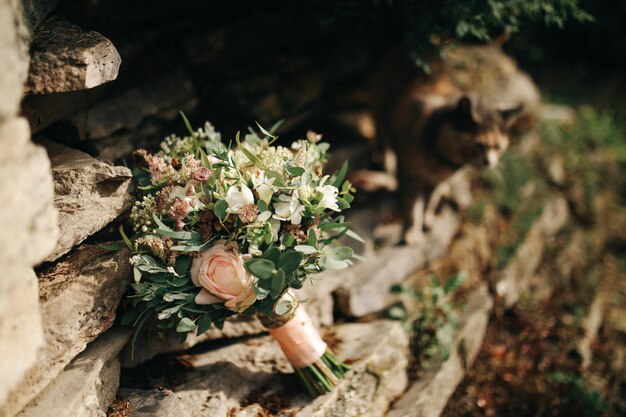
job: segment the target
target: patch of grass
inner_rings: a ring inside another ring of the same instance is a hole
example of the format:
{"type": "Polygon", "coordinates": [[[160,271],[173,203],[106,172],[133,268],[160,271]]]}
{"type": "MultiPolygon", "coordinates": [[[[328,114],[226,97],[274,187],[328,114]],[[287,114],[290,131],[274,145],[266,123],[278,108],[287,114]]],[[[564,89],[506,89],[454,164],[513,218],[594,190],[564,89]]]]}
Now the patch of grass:
{"type": "Polygon", "coordinates": [[[397,305],[390,307],[387,311],[387,316],[391,319],[401,321],[406,331],[410,334],[414,365],[410,368],[417,370],[427,368],[430,360],[434,358],[448,359],[454,347],[454,339],[459,323],[457,313],[458,307],[451,297],[452,293],[467,279],[466,273],[459,273],[448,278],[444,284],[436,275],[431,275],[429,285],[419,289],[410,288],[403,285],[396,285],[391,288],[392,293],[406,295],[410,305],[397,305]]]}

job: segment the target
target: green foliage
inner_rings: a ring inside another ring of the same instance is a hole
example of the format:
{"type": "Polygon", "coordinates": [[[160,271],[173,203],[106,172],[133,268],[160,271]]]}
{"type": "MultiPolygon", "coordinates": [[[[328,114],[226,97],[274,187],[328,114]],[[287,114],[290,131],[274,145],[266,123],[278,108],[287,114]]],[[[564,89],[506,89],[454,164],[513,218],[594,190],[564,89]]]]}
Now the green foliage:
{"type": "Polygon", "coordinates": [[[331,10],[330,16],[325,16],[326,23],[333,27],[343,30],[347,28],[364,34],[374,33],[380,37],[382,32],[394,37],[402,37],[412,50],[414,60],[418,66],[427,69],[426,57],[432,51],[462,40],[471,40],[485,42],[490,41],[494,35],[515,33],[525,24],[536,22],[560,28],[568,21],[586,22],[592,20],[591,16],[579,7],[579,0],[467,0],[463,1],[443,0],[435,3],[422,0],[343,0],[330,2],[326,1],[313,1],[324,5],[324,10],[331,10]]]}
{"type": "Polygon", "coordinates": [[[449,277],[444,286],[438,277],[432,275],[430,286],[417,290],[401,285],[396,285],[391,288],[392,293],[409,296],[412,305],[408,309],[400,305],[391,306],[387,311],[387,315],[390,319],[402,321],[404,328],[411,334],[412,347],[419,359],[421,367],[426,367],[428,359],[438,357],[446,361],[454,348],[454,337],[459,324],[456,307],[450,296],[467,278],[466,273],[461,273],[449,277]],[[413,310],[413,314],[408,312],[413,310]]]}

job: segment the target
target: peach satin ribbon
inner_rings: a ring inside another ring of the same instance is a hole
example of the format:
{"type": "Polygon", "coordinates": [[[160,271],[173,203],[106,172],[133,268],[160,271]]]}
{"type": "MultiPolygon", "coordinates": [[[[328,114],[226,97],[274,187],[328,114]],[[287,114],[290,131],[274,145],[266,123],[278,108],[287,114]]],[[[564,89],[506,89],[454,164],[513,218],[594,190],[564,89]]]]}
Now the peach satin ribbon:
{"type": "Polygon", "coordinates": [[[327,347],[326,343],[322,340],[310,317],[306,311],[302,306],[298,306],[292,319],[280,327],[268,330],[278,343],[291,364],[296,368],[304,368],[312,364],[321,358],[327,347]]]}

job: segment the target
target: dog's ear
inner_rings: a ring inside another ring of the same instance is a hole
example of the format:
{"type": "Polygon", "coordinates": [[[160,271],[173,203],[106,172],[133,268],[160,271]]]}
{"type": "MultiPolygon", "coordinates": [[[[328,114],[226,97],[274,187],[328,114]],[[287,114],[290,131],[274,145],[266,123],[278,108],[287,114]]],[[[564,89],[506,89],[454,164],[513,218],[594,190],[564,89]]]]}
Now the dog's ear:
{"type": "Polygon", "coordinates": [[[454,113],[455,115],[455,123],[461,130],[465,130],[470,131],[476,129],[480,122],[475,110],[475,105],[472,99],[468,96],[462,96],[458,101],[456,105],[454,113]]]}

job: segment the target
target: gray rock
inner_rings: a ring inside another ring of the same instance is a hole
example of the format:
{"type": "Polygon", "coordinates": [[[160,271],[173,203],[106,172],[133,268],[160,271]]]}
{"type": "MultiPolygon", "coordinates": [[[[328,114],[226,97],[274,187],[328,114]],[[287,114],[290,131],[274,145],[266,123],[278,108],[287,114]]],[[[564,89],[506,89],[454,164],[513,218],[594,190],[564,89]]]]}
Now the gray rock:
{"type": "Polygon", "coordinates": [[[77,26],[58,18],[51,18],[39,27],[33,35],[33,40],[31,46],[31,60],[28,77],[25,87],[25,94],[45,94],[89,89],[116,79],[121,62],[120,56],[112,42],[97,32],[91,31],[84,31],[77,26]]]}
{"type": "Polygon", "coordinates": [[[172,120],[179,117],[179,110],[191,111],[197,102],[189,75],[181,68],[173,68],[167,75],[148,80],[144,85],[126,91],[121,94],[99,103],[92,107],[68,118],[66,122],[74,127],[75,131],[72,135],[78,140],[95,140],[107,138],[119,131],[131,132],[138,127],[148,118],[159,118],[165,120],[172,120]]]}
{"type": "Polygon", "coordinates": [[[212,415],[248,416],[263,411],[263,405],[254,400],[260,396],[267,398],[275,395],[281,397],[287,404],[278,415],[325,416],[382,416],[391,400],[400,394],[406,386],[406,376],[408,337],[396,322],[378,321],[366,324],[350,324],[338,326],[336,330],[338,338],[342,341],[336,353],[343,359],[353,362],[351,371],[333,392],[311,401],[296,384],[290,367],[278,346],[270,337],[263,337],[228,346],[204,353],[185,356],[186,363],[192,368],[179,378],[182,382],[170,390],[145,390],[121,389],[120,394],[131,402],[133,417],[146,416],[156,417],[185,415],[190,417],[212,415]]]}
{"type": "Polygon", "coordinates": [[[514,257],[501,273],[496,288],[497,295],[503,298],[505,306],[509,308],[515,304],[518,300],[531,286],[533,276],[539,267],[543,258],[543,254],[547,240],[555,235],[565,226],[569,217],[569,211],[567,201],[561,197],[555,197],[545,203],[542,214],[535,222],[529,231],[524,241],[517,251],[514,257]]]}
{"type": "Polygon", "coordinates": [[[21,0],[21,2],[26,23],[29,29],[30,33],[33,33],[36,29],[52,11],[58,5],[58,0],[21,0]]]}
{"type": "Polygon", "coordinates": [[[20,410],[34,398],[93,340],[112,325],[118,304],[132,275],[127,249],[113,253],[94,245],[81,245],[60,262],[42,271],[39,275],[39,301],[44,332],[45,344],[37,353],[38,363],[28,371],[19,386],[13,390],[6,405],[6,415],[11,415],[20,410]]]}
{"type": "Polygon", "coordinates": [[[115,399],[118,388],[121,368],[118,353],[127,341],[129,337],[129,331],[125,329],[114,329],[103,334],[93,342],[80,354],[32,401],[19,413],[17,417],[45,417],[49,416],[62,417],[106,417],[107,409],[115,399]]]}
{"type": "Polygon", "coordinates": [[[0,198],[3,203],[0,209],[0,214],[4,220],[0,234],[0,262],[5,268],[11,265],[21,266],[20,272],[42,261],[54,249],[58,236],[57,213],[53,205],[53,186],[49,160],[44,149],[30,142],[30,134],[27,122],[22,118],[17,118],[0,125],[0,140],[2,148],[0,155],[0,198]]]}
{"type": "Polygon", "coordinates": [[[393,406],[387,415],[389,417],[436,417],[440,415],[454,391],[465,375],[466,370],[470,367],[479,351],[486,331],[493,301],[488,292],[486,285],[482,284],[477,290],[469,295],[467,308],[460,319],[460,329],[456,337],[455,347],[447,361],[431,364],[424,374],[413,384],[393,406]]]}
{"type": "Polygon", "coordinates": [[[457,214],[449,207],[445,207],[435,221],[431,231],[425,235],[424,239],[414,246],[387,247],[376,253],[367,255],[366,259],[348,270],[342,277],[342,281],[336,292],[338,305],[342,312],[350,316],[357,317],[380,311],[391,304],[394,299],[389,291],[392,285],[403,282],[411,273],[422,267],[427,263],[443,255],[458,230],[460,222],[457,214]]]}
{"type": "Polygon", "coordinates": [[[24,17],[21,0],[5,0],[0,3],[0,57],[0,92],[0,121],[17,116],[22,95],[22,87],[28,73],[29,58],[28,47],[30,36],[24,17]]]}
{"type": "Polygon", "coordinates": [[[101,229],[130,207],[131,197],[130,190],[132,174],[128,168],[120,166],[112,166],[97,160],[84,153],[47,141],[44,142],[51,160],[55,195],[54,204],[59,212],[59,225],[61,234],[54,251],[45,260],[51,261],[56,259],[89,236],[101,229]]]}
{"type": "Polygon", "coordinates": [[[38,300],[37,277],[32,269],[22,268],[21,274],[17,273],[20,269],[14,268],[9,271],[3,271],[3,278],[0,282],[2,288],[0,295],[0,415],[6,415],[3,405],[8,395],[19,383],[24,375],[39,359],[37,352],[44,342],[43,332],[39,310],[38,300]],[[11,285],[5,285],[8,279],[11,285]]]}

